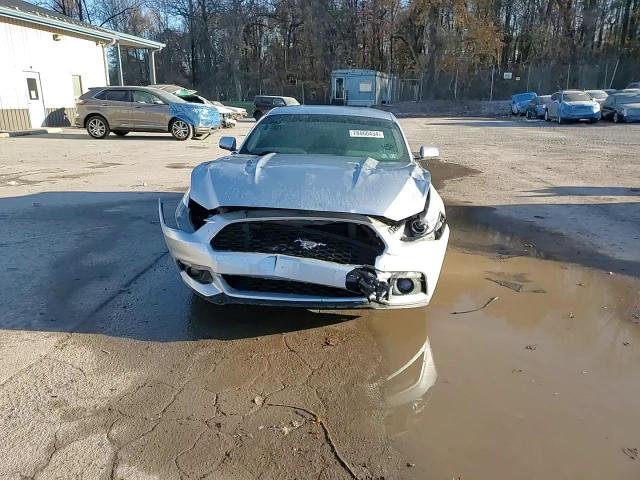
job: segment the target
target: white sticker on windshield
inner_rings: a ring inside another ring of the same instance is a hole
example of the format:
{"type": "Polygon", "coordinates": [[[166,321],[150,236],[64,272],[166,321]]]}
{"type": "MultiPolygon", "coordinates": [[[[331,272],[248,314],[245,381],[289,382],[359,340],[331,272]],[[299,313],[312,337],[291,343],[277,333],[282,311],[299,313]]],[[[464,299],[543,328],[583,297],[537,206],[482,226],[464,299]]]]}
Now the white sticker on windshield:
{"type": "Polygon", "coordinates": [[[349,130],[349,136],[351,137],[362,138],[384,138],[384,132],[380,131],[360,130],[349,130]]]}

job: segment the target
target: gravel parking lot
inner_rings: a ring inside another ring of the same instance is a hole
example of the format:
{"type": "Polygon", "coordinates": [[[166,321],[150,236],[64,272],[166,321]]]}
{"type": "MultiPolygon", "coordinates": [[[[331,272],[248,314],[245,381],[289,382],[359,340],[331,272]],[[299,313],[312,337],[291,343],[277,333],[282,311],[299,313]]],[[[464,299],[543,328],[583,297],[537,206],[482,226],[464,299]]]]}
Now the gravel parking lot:
{"type": "MultiPolygon", "coordinates": [[[[80,129],[40,136],[0,139],[0,212],[5,273],[0,279],[0,478],[172,479],[497,478],[636,478],[639,471],[640,311],[640,124],[558,125],[520,119],[408,118],[400,120],[415,150],[421,144],[439,146],[442,158],[432,163],[433,178],[448,206],[453,238],[433,304],[421,310],[368,312],[216,307],[198,300],[182,285],[166,251],[157,218],[157,197],[175,203],[188,184],[191,168],[223,154],[216,146],[220,133],[201,141],[177,142],[167,135],[137,134],[94,141],[80,129]],[[421,351],[431,352],[426,362],[391,380],[387,378],[421,351]]],[[[248,121],[222,133],[242,137],[253,124],[248,121]]]]}

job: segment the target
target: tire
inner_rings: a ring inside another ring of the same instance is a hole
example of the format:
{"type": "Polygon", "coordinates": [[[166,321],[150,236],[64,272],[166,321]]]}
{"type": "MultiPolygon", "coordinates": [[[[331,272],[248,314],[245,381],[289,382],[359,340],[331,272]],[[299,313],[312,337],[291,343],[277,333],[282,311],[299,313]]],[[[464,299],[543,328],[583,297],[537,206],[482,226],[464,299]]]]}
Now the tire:
{"type": "Polygon", "coordinates": [[[256,110],[253,115],[254,120],[258,121],[263,115],[262,111],[256,110]]]}
{"type": "Polygon", "coordinates": [[[559,124],[563,124],[563,120],[560,113],[558,111],[557,123],[559,124]]]}
{"type": "Polygon", "coordinates": [[[111,132],[118,136],[122,137],[128,134],[129,132],[130,131],[118,130],[114,130],[111,132]]]}
{"type": "Polygon", "coordinates": [[[185,121],[180,119],[175,119],[171,121],[169,126],[169,130],[172,135],[176,140],[180,141],[184,141],[190,139],[193,135],[194,131],[192,125],[185,121]]]}
{"type": "Polygon", "coordinates": [[[616,111],[613,115],[613,119],[614,123],[623,123],[625,118],[616,111]]]}
{"type": "Polygon", "coordinates": [[[103,139],[108,136],[110,132],[110,128],[108,123],[105,118],[99,115],[93,115],[88,118],[86,122],[86,128],[88,133],[92,138],[99,139],[103,139]]]}
{"type": "Polygon", "coordinates": [[[518,113],[517,107],[516,106],[512,104],[511,108],[512,114],[513,115],[517,115],[518,113]]]}
{"type": "Polygon", "coordinates": [[[547,110],[545,110],[544,120],[547,122],[551,121],[550,120],[550,118],[549,114],[547,110]]]}
{"type": "Polygon", "coordinates": [[[598,122],[598,119],[594,118],[590,119],[589,118],[589,123],[592,124],[594,124],[598,122]]]}

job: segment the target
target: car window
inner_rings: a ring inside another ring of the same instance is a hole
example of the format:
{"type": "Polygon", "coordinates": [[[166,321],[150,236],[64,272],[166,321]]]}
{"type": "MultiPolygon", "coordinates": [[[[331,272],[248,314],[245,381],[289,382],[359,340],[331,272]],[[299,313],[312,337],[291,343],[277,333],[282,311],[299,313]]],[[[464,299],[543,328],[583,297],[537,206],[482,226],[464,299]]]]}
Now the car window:
{"type": "Polygon", "coordinates": [[[518,94],[514,95],[513,98],[516,102],[522,102],[535,98],[536,94],[534,93],[528,92],[530,93],[526,93],[518,94]]]}
{"type": "Polygon", "coordinates": [[[112,101],[127,102],[131,102],[130,95],[130,90],[107,90],[106,95],[106,100],[112,101]]]}
{"type": "Polygon", "coordinates": [[[554,101],[559,100],[560,98],[560,93],[557,92],[555,93],[551,96],[551,100],[554,101]]]}
{"type": "Polygon", "coordinates": [[[287,115],[267,115],[253,130],[243,145],[240,153],[262,155],[269,153],[325,155],[332,155],[363,158],[370,157],[382,162],[408,162],[410,158],[405,142],[398,125],[390,120],[341,115],[285,114],[287,115]]]}
{"type": "Polygon", "coordinates": [[[286,105],[285,101],[283,99],[279,98],[275,98],[274,100],[273,98],[273,105],[277,107],[284,106],[286,105]]]}
{"type": "MultiPolygon", "coordinates": [[[[101,100],[105,100],[106,98],[107,91],[105,90],[101,90],[103,91],[98,92],[93,98],[101,100]]],[[[89,93],[91,93],[90,91],[89,93]]],[[[87,95],[86,93],[85,95],[87,95]]]]}
{"type": "Polygon", "coordinates": [[[617,103],[621,104],[636,103],[640,102],[640,95],[624,95],[626,96],[621,96],[617,99],[617,103]]]}
{"type": "Polygon", "coordinates": [[[563,95],[563,101],[567,102],[578,101],[589,101],[593,99],[586,93],[584,92],[565,92],[563,95]]]}
{"type": "Polygon", "coordinates": [[[154,104],[154,102],[160,102],[165,103],[158,97],[148,92],[139,90],[133,90],[133,102],[136,103],[150,104],[154,104]]]}

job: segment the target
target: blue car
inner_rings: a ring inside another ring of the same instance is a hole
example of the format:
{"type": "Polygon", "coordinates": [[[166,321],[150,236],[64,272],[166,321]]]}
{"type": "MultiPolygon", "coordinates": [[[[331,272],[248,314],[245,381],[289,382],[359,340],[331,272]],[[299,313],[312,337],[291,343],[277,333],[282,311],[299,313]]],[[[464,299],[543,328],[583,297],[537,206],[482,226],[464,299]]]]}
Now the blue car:
{"type": "Polygon", "coordinates": [[[587,120],[591,123],[595,123],[601,119],[601,108],[599,103],[586,92],[578,90],[563,90],[553,94],[547,108],[545,116],[545,120],[550,121],[555,120],[560,124],[569,121],[574,121],[587,120]]]}
{"type": "Polygon", "coordinates": [[[531,100],[538,95],[534,92],[528,92],[516,94],[511,97],[511,110],[513,115],[524,115],[526,112],[529,104],[531,100]]]}

